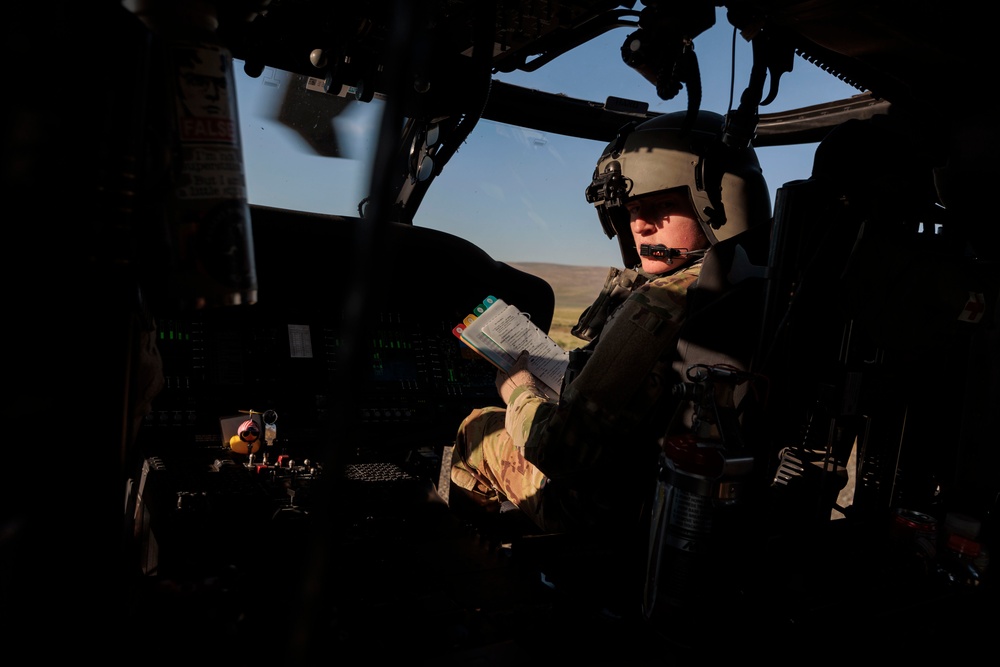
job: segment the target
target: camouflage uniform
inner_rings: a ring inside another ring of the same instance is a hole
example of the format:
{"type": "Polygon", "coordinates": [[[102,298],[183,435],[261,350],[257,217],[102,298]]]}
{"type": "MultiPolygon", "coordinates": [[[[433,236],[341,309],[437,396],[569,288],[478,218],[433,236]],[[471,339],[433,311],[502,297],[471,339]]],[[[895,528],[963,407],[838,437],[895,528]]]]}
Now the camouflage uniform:
{"type": "Polygon", "coordinates": [[[687,291],[700,275],[700,261],[668,274],[654,277],[633,290],[612,313],[597,338],[586,346],[591,355],[581,371],[565,384],[558,403],[545,399],[526,385],[513,390],[507,408],[489,407],[475,410],[460,424],[453,453],[451,482],[482,502],[510,500],[545,530],[557,531],[618,521],[651,497],[659,448],[657,442],[673,416],[677,402],[671,395],[671,388],[681,380],[677,347],[678,333],[685,314],[687,291]]]}

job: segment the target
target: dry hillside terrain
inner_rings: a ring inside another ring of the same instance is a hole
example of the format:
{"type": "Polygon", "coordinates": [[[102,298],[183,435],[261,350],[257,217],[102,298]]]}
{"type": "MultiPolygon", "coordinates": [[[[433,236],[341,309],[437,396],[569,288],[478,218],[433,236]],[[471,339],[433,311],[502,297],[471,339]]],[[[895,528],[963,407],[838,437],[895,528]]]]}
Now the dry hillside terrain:
{"type": "Polygon", "coordinates": [[[609,267],[576,266],[546,263],[521,263],[507,262],[513,267],[540,277],[547,281],[553,288],[555,296],[555,310],[550,335],[563,349],[573,349],[585,343],[571,334],[570,330],[576,323],[583,310],[591,305],[600,292],[608,273],[609,267]]]}

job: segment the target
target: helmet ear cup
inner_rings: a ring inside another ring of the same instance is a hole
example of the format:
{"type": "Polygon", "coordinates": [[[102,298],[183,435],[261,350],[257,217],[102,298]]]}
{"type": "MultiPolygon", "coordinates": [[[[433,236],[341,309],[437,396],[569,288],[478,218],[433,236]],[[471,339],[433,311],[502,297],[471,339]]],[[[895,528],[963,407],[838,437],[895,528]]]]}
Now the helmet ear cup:
{"type": "Polygon", "coordinates": [[[712,245],[719,240],[715,232],[725,225],[727,221],[726,208],[723,201],[722,192],[722,182],[725,172],[723,168],[724,162],[719,155],[719,151],[715,150],[710,155],[703,157],[699,164],[699,186],[703,205],[698,206],[696,201],[695,210],[702,228],[712,245]]]}

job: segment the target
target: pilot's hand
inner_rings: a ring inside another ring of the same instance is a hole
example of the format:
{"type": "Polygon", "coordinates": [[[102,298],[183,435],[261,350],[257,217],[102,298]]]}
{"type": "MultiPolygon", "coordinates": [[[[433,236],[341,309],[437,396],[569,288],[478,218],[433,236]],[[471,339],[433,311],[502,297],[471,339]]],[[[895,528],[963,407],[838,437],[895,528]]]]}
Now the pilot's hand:
{"type": "Polygon", "coordinates": [[[509,403],[510,396],[517,387],[528,384],[536,394],[545,394],[540,388],[537,379],[526,369],[531,355],[525,350],[520,354],[508,373],[498,370],[496,378],[496,387],[505,404],[509,403]]]}

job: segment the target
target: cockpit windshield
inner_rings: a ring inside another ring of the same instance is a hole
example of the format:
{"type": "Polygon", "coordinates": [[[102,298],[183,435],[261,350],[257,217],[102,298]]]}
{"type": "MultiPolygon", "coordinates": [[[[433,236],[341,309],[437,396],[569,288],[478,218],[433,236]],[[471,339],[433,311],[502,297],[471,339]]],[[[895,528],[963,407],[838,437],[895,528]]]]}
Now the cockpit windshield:
{"type": "MultiPolygon", "coordinates": [[[[501,261],[598,266],[620,265],[618,246],[607,239],[583,194],[605,142],[511,125],[482,118],[435,180],[414,216],[414,224],[449,232],[470,240],[501,261]]],[[[323,81],[270,68],[258,78],[248,77],[236,61],[237,85],[250,203],[266,206],[353,217],[367,195],[384,101],[377,96],[369,102],[359,101],[350,89],[339,96],[323,93],[323,81]]],[[[646,105],[652,114],[686,109],[688,90],[682,90],[671,100],[659,99],[654,85],[623,61],[620,50],[630,30],[617,27],[531,71],[496,72],[496,81],[600,103],[612,96],[646,105]]],[[[701,73],[701,108],[723,113],[736,106],[749,78],[752,61],[751,46],[733,29],[719,9],[716,24],[694,40],[701,73]]],[[[805,60],[796,59],[792,70],[781,76],[780,95],[760,113],[789,110],[851,97],[861,92],[805,60]]],[[[757,149],[773,197],[783,182],[809,177],[815,143],[757,149]]]]}

